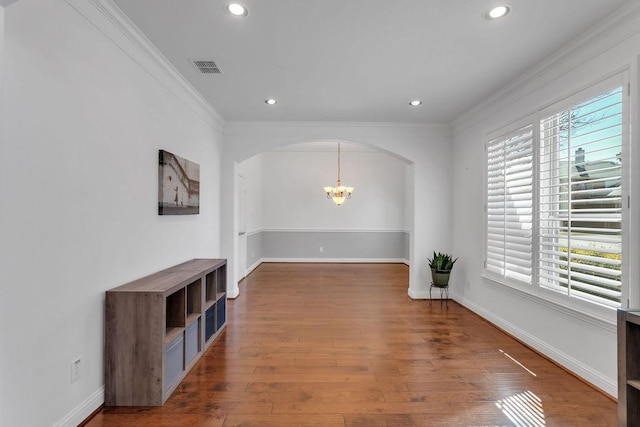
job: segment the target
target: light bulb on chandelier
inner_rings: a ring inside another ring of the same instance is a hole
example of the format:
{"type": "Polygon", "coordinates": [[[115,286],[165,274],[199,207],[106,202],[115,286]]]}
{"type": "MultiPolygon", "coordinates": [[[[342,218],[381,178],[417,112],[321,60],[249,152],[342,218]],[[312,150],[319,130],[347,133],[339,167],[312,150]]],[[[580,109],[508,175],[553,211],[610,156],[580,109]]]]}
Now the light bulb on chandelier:
{"type": "Polygon", "coordinates": [[[340,177],[340,143],[338,143],[338,174],[337,178],[336,187],[326,186],[324,190],[328,199],[333,199],[334,203],[339,206],[347,199],[350,199],[354,188],[350,187],[343,186],[340,177]]]}

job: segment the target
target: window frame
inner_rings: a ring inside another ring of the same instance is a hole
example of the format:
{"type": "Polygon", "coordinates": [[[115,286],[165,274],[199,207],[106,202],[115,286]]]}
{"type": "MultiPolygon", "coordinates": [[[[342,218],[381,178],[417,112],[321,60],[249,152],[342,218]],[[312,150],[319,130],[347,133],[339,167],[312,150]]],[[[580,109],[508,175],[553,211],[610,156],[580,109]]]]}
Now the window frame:
{"type": "Polygon", "coordinates": [[[485,135],[484,144],[484,194],[483,277],[487,283],[507,287],[534,298],[538,301],[550,304],[563,310],[582,316],[598,319],[610,324],[615,324],[616,308],[602,305],[594,302],[559,293],[541,286],[538,276],[539,248],[539,194],[540,180],[539,171],[540,123],[542,119],[588,100],[615,88],[622,87],[622,157],[623,161],[621,169],[622,179],[622,238],[621,307],[628,306],[630,287],[629,275],[630,223],[629,201],[631,185],[630,179],[631,147],[629,70],[616,73],[561,98],[515,121],[485,135]],[[500,276],[487,269],[489,228],[488,213],[488,143],[500,138],[506,138],[528,125],[533,127],[533,186],[532,191],[533,207],[533,221],[531,251],[532,262],[531,275],[531,283],[500,276]]]}

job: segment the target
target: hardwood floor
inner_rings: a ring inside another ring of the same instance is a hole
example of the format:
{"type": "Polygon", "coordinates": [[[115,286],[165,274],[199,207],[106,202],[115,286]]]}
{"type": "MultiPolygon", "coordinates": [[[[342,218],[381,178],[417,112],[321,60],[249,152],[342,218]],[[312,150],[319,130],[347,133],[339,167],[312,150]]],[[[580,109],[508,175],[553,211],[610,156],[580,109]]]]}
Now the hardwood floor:
{"type": "Polygon", "coordinates": [[[616,426],[616,403],[454,302],[450,301],[448,310],[437,301],[411,300],[407,295],[408,269],[405,265],[385,264],[263,264],[242,283],[240,297],[228,303],[229,323],[223,335],[206,353],[162,408],[104,408],[86,426],[210,426],[532,426],[616,426]]]}

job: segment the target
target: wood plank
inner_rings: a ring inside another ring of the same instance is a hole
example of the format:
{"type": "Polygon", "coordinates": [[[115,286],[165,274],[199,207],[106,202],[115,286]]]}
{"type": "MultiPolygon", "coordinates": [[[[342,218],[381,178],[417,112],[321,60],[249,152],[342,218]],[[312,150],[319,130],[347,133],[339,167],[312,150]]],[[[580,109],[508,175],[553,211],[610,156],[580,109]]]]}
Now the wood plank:
{"type": "Polygon", "coordinates": [[[159,294],[153,296],[155,304],[146,304],[141,301],[148,298],[142,294],[126,295],[117,292],[106,294],[106,313],[105,398],[105,404],[110,405],[134,405],[143,402],[153,402],[158,405],[162,403],[162,390],[155,385],[162,382],[162,361],[164,346],[164,327],[149,330],[131,327],[139,323],[164,325],[164,317],[162,301],[163,297],[159,294]],[[136,348],[136,353],[130,350],[136,348]]]}
{"type": "Polygon", "coordinates": [[[636,380],[627,380],[627,384],[632,387],[638,390],[640,390],[640,381],[636,380]]]}
{"type": "Polygon", "coordinates": [[[178,336],[182,333],[184,332],[185,328],[183,327],[167,327],[165,331],[165,336],[164,343],[167,344],[169,343],[178,336]]]}
{"type": "Polygon", "coordinates": [[[108,292],[124,292],[147,293],[155,292],[165,294],[170,294],[190,283],[198,279],[202,275],[199,272],[190,270],[181,270],[169,272],[165,271],[152,274],[107,291],[108,292]]]}
{"type": "Polygon", "coordinates": [[[170,272],[181,271],[194,271],[203,272],[206,274],[226,264],[226,259],[192,259],[162,271],[170,272]]]}

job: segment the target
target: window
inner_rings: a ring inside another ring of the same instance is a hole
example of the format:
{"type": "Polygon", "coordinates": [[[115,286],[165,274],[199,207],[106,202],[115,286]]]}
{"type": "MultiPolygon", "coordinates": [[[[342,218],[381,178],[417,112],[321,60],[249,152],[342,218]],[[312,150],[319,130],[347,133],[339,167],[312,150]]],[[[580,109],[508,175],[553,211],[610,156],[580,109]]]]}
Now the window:
{"type": "Polygon", "coordinates": [[[512,132],[499,132],[488,141],[486,149],[486,251],[485,272],[489,276],[510,284],[527,286],[533,293],[552,292],[562,298],[577,299],[612,308],[620,307],[623,293],[623,234],[625,184],[624,179],[624,148],[628,135],[625,117],[627,113],[626,87],[619,76],[545,109],[512,132]]]}
{"type": "Polygon", "coordinates": [[[490,141],[487,146],[487,270],[503,278],[512,278],[531,284],[532,254],[531,247],[532,243],[533,207],[532,187],[533,181],[533,127],[530,125],[490,141]]]}
{"type": "Polygon", "coordinates": [[[573,296],[616,307],[621,304],[622,226],[622,88],[618,87],[546,117],[540,121],[539,178],[539,217],[538,278],[541,286],[573,296]]]}

